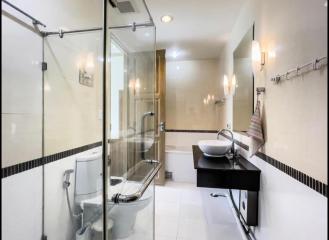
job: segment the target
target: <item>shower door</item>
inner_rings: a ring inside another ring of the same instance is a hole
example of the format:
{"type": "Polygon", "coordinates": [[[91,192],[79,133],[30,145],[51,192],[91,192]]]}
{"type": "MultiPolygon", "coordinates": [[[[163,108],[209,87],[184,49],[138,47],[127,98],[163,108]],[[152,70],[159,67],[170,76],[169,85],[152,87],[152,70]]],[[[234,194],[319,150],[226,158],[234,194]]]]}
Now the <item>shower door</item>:
{"type": "Polygon", "coordinates": [[[108,24],[109,28],[107,39],[109,45],[107,53],[108,67],[107,71],[109,93],[108,115],[110,168],[108,193],[110,201],[108,207],[108,224],[113,224],[110,235],[112,240],[121,239],[154,240],[154,178],[160,166],[156,158],[155,128],[157,127],[156,123],[154,98],[155,90],[155,28],[149,15],[144,0],[131,1],[134,12],[123,13],[123,8],[119,5],[115,8],[108,4],[108,24]]]}

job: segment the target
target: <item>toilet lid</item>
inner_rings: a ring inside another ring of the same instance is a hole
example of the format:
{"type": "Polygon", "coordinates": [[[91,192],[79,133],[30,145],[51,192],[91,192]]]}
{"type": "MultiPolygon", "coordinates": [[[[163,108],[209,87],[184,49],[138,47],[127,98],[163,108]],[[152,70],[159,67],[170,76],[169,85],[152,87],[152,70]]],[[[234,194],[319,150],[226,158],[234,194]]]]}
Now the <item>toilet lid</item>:
{"type": "MultiPolygon", "coordinates": [[[[101,217],[100,219],[93,223],[91,227],[94,231],[99,232],[103,232],[103,220],[101,217]]],[[[113,221],[112,220],[108,218],[107,221],[107,230],[108,230],[112,229],[113,225],[113,221]]]]}

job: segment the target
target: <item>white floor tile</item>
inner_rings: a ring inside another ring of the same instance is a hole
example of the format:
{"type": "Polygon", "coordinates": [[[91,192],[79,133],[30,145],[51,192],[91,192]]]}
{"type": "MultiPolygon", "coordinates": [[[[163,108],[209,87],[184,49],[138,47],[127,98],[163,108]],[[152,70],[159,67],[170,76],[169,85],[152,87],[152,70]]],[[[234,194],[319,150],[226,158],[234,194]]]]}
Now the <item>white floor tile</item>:
{"type": "Polygon", "coordinates": [[[179,218],[183,220],[193,219],[196,220],[205,221],[206,223],[206,218],[205,213],[203,209],[203,206],[192,204],[181,204],[180,209],[180,213],[179,218]]]}
{"type": "Polygon", "coordinates": [[[156,240],[176,240],[176,236],[174,237],[163,236],[159,235],[158,237],[156,234],[155,239],[156,240]]]}
{"type": "Polygon", "coordinates": [[[156,202],[155,207],[155,214],[159,216],[163,216],[177,218],[179,217],[179,213],[180,207],[179,203],[175,203],[161,202],[156,202]]]}
{"type": "Polygon", "coordinates": [[[178,223],[178,218],[165,216],[160,215],[156,215],[155,218],[155,235],[158,236],[172,237],[176,238],[178,230],[179,222],[178,223]]]}
{"type": "Polygon", "coordinates": [[[227,190],[223,189],[197,188],[195,184],[183,183],[178,183],[170,181],[163,186],[156,186],[155,219],[155,240],[238,240],[243,239],[240,233],[239,229],[228,201],[225,197],[220,197],[216,198],[210,197],[210,193],[216,193],[227,194],[227,190]]]}
{"type": "Polygon", "coordinates": [[[204,239],[204,240],[208,239],[208,237],[207,226],[206,221],[190,219],[183,219],[185,220],[180,220],[178,230],[178,238],[184,238],[192,240],[197,240],[204,239]]]}

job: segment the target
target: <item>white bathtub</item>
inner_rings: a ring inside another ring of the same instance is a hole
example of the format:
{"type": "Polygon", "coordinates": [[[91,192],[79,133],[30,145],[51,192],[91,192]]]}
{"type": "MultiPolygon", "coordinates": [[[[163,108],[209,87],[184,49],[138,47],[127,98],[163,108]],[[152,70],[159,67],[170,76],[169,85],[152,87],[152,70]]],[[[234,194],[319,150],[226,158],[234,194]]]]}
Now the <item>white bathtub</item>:
{"type": "Polygon", "coordinates": [[[197,145],[198,140],[212,139],[216,139],[216,134],[212,133],[197,133],[175,132],[167,132],[166,136],[165,165],[166,171],[172,172],[173,177],[173,181],[178,182],[196,183],[196,171],[194,168],[192,150],[192,145],[197,145]]]}

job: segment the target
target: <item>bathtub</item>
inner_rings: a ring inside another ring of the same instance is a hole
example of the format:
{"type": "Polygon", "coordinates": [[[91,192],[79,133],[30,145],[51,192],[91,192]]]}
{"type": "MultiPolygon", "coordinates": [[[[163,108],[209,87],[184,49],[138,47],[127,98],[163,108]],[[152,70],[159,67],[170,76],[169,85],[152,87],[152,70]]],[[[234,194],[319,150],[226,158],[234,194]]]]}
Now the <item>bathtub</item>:
{"type": "Polygon", "coordinates": [[[165,167],[167,172],[172,172],[172,180],[176,182],[196,183],[196,171],[194,168],[192,150],[192,145],[197,145],[199,140],[212,139],[216,139],[216,134],[212,133],[178,132],[166,132],[165,162],[165,167]]]}

